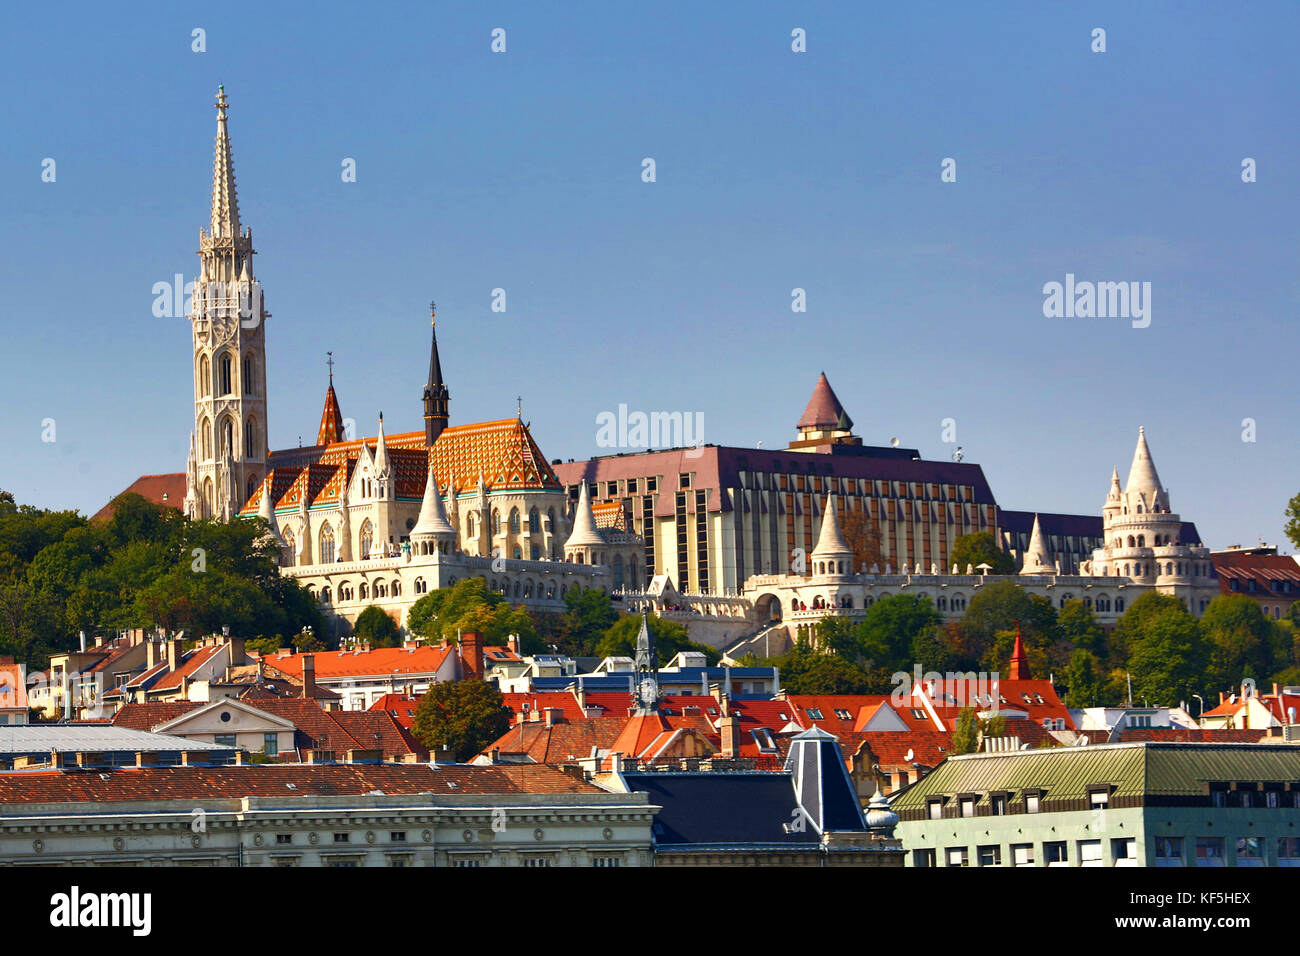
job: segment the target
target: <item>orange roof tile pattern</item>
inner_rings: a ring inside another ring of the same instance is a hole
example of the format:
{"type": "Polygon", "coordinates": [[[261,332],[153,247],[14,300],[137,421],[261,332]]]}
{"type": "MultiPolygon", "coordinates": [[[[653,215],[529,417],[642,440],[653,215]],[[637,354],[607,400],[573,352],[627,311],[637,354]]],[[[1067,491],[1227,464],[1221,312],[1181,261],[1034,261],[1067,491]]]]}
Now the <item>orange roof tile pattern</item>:
{"type": "MultiPolygon", "coordinates": [[[[475,493],[480,473],[488,491],[561,490],[561,484],[523,422],[516,418],[446,427],[430,451],[425,445],[423,431],[384,436],[398,499],[419,500],[423,497],[430,457],[440,489],[446,490],[454,476],[457,496],[475,493]]],[[[344,482],[349,480],[364,445],[373,455],[378,438],[364,438],[271,453],[272,496],[275,510],[297,510],[305,494],[308,507],[336,504],[344,482]]],[[[258,489],[241,510],[242,515],[256,513],[264,489],[258,489]]]]}
{"type": "Polygon", "coordinates": [[[344,436],[344,427],[337,397],[332,382],[332,376],[328,387],[316,444],[320,446],[332,444],[341,441],[344,436]]]}
{"type": "MultiPolygon", "coordinates": [[[[134,493],[157,505],[162,505],[180,510],[183,508],[186,488],[186,473],[144,475],[138,478],[120,494],[134,493]]],[[[91,517],[91,521],[111,519],[116,511],[111,500],[91,517]]]]}
{"type": "MultiPolygon", "coordinates": [[[[429,675],[436,674],[455,651],[450,647],[420,645],[414,648],[376,648],[369,651],[327,651],[313,654],[315,680],[364,676],[429,675]]],[[[303,676],[303,653],[285,654],[263,655],[262,660],[268,668],[273,668],[301,682],[303,676]]]]}

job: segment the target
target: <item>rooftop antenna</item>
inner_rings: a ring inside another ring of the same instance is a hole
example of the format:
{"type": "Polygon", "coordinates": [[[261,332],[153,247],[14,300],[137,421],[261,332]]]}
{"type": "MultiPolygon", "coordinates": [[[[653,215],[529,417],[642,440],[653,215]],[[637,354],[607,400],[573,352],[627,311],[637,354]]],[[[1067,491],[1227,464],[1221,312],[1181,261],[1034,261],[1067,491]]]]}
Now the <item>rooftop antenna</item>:
{"type": "Polygon", "coordinates": [[[891,437],[890,442],[890,446],[897,448],[900,444],[900,439],[897,437],[891,437]]]}
{"type": "Polygon", "coordinates": [[[963,448],[959,446],[952,452],[952,460],[955,462],[961,462],[964,456],[963,448]]]}

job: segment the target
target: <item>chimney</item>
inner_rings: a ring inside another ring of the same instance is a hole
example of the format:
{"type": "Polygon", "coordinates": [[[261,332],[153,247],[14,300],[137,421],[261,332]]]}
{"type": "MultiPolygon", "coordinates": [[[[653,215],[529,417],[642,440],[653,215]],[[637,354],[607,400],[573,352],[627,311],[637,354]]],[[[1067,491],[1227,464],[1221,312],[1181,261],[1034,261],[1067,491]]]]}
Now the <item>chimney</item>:
{"type": "Polygon", "coordinates": [[[482,639],[481,634],[473,631],[466,631],[460,635],[460,651],[462,667],[462,672],[465,678],[482,679],[484,666],[482,639]]]}
{"type": "Polygon", "coordinates": [[[585,717],[586,715],[586,699],[583,676],[579,674],[575,693],[575,697],[579,707],[585,717]]]}
{"type": "Polygon", "coordinates": [[[739,716],[732,714],[721,718],[718,722],[721,740],[721,754],[731,759],[739,756],[740,733],[739,724],[739,716]]]}
{"type": "Polygon", "coordinates": [[[510,651],[516,654],[519,654],[519,635],[513,633],[508,636],[507,645],[510,651]]]}
{"type": "Polygon", "coordinates": [[[307,699],[314,699],[316,695],[316,687],[314,661],[314,654],[309,653],[302,656],[302,698],[307,699]]]}
{"type": "Polygon", "coordinates": [[[57,769],[64,769],[68,766],[66,754],[57,750],[52,749],[50,755],[50,765],[57,769]]]}
{"type": "Polygon", "coordinates": [[[171,638],[166,641],[167,649],[167,655],[168,669],[173,672],[179,668],[180,659],[179,639],[171,638]]]}
{"type": "Polygon", "coordinates": [[[79,633],[79,648],[83,653],[86,649],[86,638],[85,631],[82,629],[79,633]]]}
{"type": "Polygon", "coordinates": [[[94,646],[97,648],[102,647],[104,643],[104,638],[102,634],[96,636],[94,640],[94,646]]]}
{"type": "Polygon", "coordinates": [[[500,749],[495,747],[489,751],[490,761],[492,764],[496,764],[500,763],[500,749]]]}
{"type": "Polygon", "coordinates": [[[546,728],[552,727],[563,721],[563,712],[562,708],[548,707],[543,709],[544,720],[546,728]]]}
{"type": "Polygon", "coordinates": [[[159,662],[160,656],[160,646],[158,641],[146,638],[145,642],[146,654],[146,669],[152,668],[159,662]]]}
{"type": "Polygon", "coordinates": [[[241,636],[229,637],[230,653],[230,665],[233,667],[241,666],[248,663],[245,651],[245,638],[241,636]]]}

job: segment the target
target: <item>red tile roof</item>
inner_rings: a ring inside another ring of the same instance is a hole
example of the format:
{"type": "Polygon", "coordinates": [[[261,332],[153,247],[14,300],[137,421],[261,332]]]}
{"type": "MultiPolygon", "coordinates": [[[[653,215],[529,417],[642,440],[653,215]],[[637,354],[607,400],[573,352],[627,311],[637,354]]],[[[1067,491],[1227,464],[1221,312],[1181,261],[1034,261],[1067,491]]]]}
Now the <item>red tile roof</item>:
{"type": "MultiPolygon", "coordinates": [[[[144,475],[138,478],[120,494],[132,493],[140,495],[152,503],[167,506],[179,510],[183,508],[186,486],[186,474],[182,473],[144,475]]],[[[112,500],[92,516],[91,520],[111,519],[115,512],[112,500]]]]}
{"type": "MultiPolygon", "coordinates": [[[[370,676],[435,675],[455,649],[448,647],[422,645],[415,648],[376,648],[369,651],[328,651],[314,653],[315,680],[349,677],[370,676]]],[[[283,672],[298,681],[303,680],[302,653],[264,655],[262,659],[268,668],[283,672]]]]}
{"type": "MultiPolygon", "coordinates": [[[[842,417],[846,418],[843,407],[832,389],[824,371],[819,376],[809,401],[798,423],[797,428],[833,428],[838,425],[842,417]]],[[[852,425],[850,420],[847,424],[852,425]]]]}
{"type": "Polygon", "coordinates": [[[182,686],[182,680],[191,676],[202,666],[206,664],[225,650],[227,645],[219,644],[217,645],[208,645],[195,648],[186,653],[184,658],[175,670],[166,672],[147,688],[148,693],[178,689],[182,686]]]}
{"type": "Polygon", "coordinates": [[[496,748],[502,754],[525,755],[538,763],[560,763],[589,756],[593,747],[608,752],[618,738],[626,722],[624,718],[601,717],[580,719],[572,722],[565,720],[548,727],[543,721],[518,724],[484,749],[485,755],[496,748]]]}
{"type": "Polygon", "coordinates": [[[316,795],[424,794],[600,793],[604,791],[569,774],[545,765],[510,765],[482,766],[411,764],[270,764],[222,767],[168,767],[114,768],[91,774],[57,771],[0,771],[0,806],[37,803],[110,803],[151,800],[194,800],[252,797],[296,797],[316,795]]]}

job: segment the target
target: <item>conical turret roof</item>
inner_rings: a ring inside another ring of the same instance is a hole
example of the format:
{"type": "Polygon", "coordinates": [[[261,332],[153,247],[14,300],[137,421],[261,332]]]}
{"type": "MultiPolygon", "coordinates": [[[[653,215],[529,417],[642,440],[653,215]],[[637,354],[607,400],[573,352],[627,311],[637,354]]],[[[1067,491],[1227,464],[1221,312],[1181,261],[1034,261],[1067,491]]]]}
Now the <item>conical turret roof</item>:
{"type": "Polygon", "coordinates": [[[432,464],[429,469],[421,508],[417,522],[410,533],[411,537],[422,535],[454,535],[455,531],[448,521],[432,464]]]}
{"type": "Polygon", "coordinates": [[[825,507],[818,541],[812,553],[813,557],[843,556],[852,554],[852,550],[848,545],[840,529],[836,511],[834,495],[828,495],[825,507]]]}
{"type": "Polygon", "coordinates": [[[344,437],[344,427],[337,396],[333,387],[331,371],[316,443],[318,445],[326,445],[341,441],[344,437]]]}
{"type": "Polygon", "coordinates": [[[1020,574],[1056,574],[1056,567],[1046,546],[1045,539],[1041,531],[1039,518],[1036,513],[1029,544],[1024,554],[1024,558],[1020,574]]]}
{"type": "Polygon", "coordinates": [[[851,429],[853,424],[830,385],[823,370],[818,379],[806,408],[797,425],[801,429],[835,429],[847,431],[851,429]]]}
{"type": "Polygon", "coordinates": [[[583,481],[580,487],[580,493],[574,515],[571,533],[565,543],[565,548],[599,545],[604,545],[604,540],[597,529],[592,508],[589,499],[587,482],[583,481]]]}
{"type": "Polygon", "coordinates": [[[1128,478],[1124,491],[1126,495],[1142,494],[1150,506],[1155,506],[1157,496],[1163,496],[1163,487],[1157,474],[1145,436],[1145,428],[1140,426],[1138,440],[1128,478]]]}

